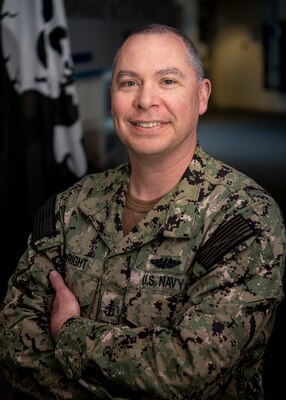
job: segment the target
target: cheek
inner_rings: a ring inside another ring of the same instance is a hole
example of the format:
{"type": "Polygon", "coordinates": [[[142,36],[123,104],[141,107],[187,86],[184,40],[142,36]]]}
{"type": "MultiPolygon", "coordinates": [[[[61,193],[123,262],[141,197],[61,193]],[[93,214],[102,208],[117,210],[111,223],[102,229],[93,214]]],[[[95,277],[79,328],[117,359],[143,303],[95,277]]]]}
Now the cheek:
{"type": "Polygon", "coordinates": [[[131,105],[130,101],[126,96],[122,96],[117,94],[113,94],[111,98],[111,104],[113,116],[117,117],[121,117],[125,115],[130,109],[131,105]]]}
{"type": "Polygon", "coordinates": [[[175,111],[178,122],[182,124],[183,125],[191,125],[198,115],[199,111],[199,103],[197,99],[193,96],[184,96],[184,98],[182,97],[178,99],[174,106],[176,111],[175,111]]]}
{"type": "Polygon", "coordinates": [[[186,112],[190,112],[195,113],[193,112],[198,112],[199,106],[199,98],[198,93],[194,93],[193,91],[186,91],[188,92],[181,93],[181,95],[176,96],[172,101],[172,103],[176,110],[178,110],[178,113],[185,115],[186,112]]]}
{"type": "Polygon", "coordinates": [[[129,107],[127,107],[124,100],[120,98],[122,96],[114,96],[111,100],[111,110],[114,128],[119,138],[123,141],[124,123],[125,118],[126,120],[126,111],[128,111],[129,107]]]}

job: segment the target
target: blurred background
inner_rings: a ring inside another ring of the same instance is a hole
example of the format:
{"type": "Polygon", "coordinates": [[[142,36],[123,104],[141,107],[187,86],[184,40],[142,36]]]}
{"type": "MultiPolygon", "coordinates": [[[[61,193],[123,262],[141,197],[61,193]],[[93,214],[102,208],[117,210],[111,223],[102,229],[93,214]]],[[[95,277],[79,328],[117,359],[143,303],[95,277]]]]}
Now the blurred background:
{"type": "MultiPolygon", "coordinates": [[[[4,296],[8,280],[26,246],[26,242],[36,210],[52,194],[64,189],[88,172],[100,171],[127,161],[127,154],[114,132],[110,112],[109,88],[112,63],[115,52],[128,33],[138,26],[153,22],[165,23],[179,28],[193,40],[201,53],[207,75],[212,81],[212,92],[209,109],[199,122],[199,139],[205,150],[249,175],[271,193],[286,217],[286,156],[286,0],[64,0],[20,0],[1,0],[0,117],[0,170],[2,225],[0,296],[4,296]],[[63,70],[54,56],[66,58],[63,70]],[[18,17],[23,14],[28,19],[19,23],[18,17]],[[66,39],[64,51],[61,44],[66,39]]],[[[286,356],[285,301],[280,307],[273,335],[268,350],[265,374],[266,399],[283,399],[285,370],[281,368],[286,356]]],[[[0,371],[0,399],[25,399],[10,388],[0,371]]]]}

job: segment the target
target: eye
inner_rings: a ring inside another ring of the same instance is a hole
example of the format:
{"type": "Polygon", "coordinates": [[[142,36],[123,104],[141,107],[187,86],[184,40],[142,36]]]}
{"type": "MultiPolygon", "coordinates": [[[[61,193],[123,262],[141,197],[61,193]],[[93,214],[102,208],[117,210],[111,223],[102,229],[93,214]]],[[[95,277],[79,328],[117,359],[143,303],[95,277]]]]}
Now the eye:
{"type": "Polygon", "coordinates": [[[121,82],[121,86],[124,87],[131,87],[136,85],[136,82],[135,81],[127,80],[129,81],[125,81],[121,82]]]}
{"type": "Polygon", "coordinates": [[[176,83],[177,82],[172,79],[168,78],[167,78],[163,80],[163,84],[169,86],[167,85],[172,85],[176,83]]]}

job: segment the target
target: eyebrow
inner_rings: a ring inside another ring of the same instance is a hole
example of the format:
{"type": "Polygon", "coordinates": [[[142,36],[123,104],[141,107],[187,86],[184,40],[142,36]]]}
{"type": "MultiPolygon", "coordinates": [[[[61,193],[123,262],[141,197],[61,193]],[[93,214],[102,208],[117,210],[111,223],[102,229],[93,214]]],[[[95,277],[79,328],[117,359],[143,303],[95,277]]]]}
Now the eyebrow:
{"type": "MultiPolygon", "coordinates": [[[[155,72],[155,75],[176,75],[181,77],[184,78],[185,76],[178,68],[174,67],[169,67],[162,69],[155,72]]],[[[117,75],[117,79],[119,79],[122,77],[128,76],[129,77],[139,78],[140,75],[134,71],[130,70],[120,70],[117,75]]]]}
{"type": "Polygon", "coordinates": [[[184,78],[185,76],[182,71],[175,67],[169,67],[162,69],[156,72],[156,75],[176,75],[181,77],[184,78]]]}
{"type": "Polygon", "coordinates": [[[120,70],[117,75],[117,79],[121,78],[122,77],[128,76],[129,77],[135,77],[133,78],[137,77],[138,78],[139,76],[140,75],[135,72],[131,70],[120,70]]]}

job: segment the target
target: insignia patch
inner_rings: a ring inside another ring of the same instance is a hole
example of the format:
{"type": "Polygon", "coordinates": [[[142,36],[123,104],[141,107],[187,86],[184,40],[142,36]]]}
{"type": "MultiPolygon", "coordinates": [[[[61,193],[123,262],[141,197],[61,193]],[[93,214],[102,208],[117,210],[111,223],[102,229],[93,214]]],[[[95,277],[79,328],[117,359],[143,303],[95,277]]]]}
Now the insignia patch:
{"type": "Polygon", "coordinates": [[[56,232],[56,221],[55,212],[56,194],[46,201],[46,202],[38,211],[36,215],[34,220],[31,238],[32,242],[42,238],[42,237],[47,236],[54,235],[56,232]]]}
{"type": "Polygon", "coordinates": [[[118,323],[118,319],[120,315],[120,313],[122,309],[123,300],[122,295],[119,294],[115,292],[111,292],[107,291],[103,293],[102,300],[100,308],[100,312],[99,319],[102,321],[110,322],[114,323],[118,323]]]}
{"type": "Polygon", "coordinates": [[[163,269],[167,269],[172,268],[180,264],[180,261],[176,259],[169,257],[163,257],[161,258],[155,259],[151,259],[150,262],[156,267],[162,268],[163,269]]]}
{"type": "Polygon", "coordinates": [[[241,215],[237,215],[224,224],[218,227],[212,235],[199,250],[196,255],[196,257],[202,265],[203,265],[207,268],[209,268],[222,258],[223,255],[240,243],[254,235],[256,231],[254,227],[250,226],[249,222],[243,217],[241,215]]]}
{"type": "Polygon", "coordinates": [[[168,275],[161,273],[150,273],[142,271],[137,272],[133,271],[131,274],[130,281],[133,287],[150,288],[155,289],[161,291],[171,291],[180,293],[185,290],[188,284],[188,276],[184,274],[180,275],[168,275]]]}

